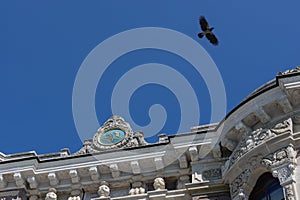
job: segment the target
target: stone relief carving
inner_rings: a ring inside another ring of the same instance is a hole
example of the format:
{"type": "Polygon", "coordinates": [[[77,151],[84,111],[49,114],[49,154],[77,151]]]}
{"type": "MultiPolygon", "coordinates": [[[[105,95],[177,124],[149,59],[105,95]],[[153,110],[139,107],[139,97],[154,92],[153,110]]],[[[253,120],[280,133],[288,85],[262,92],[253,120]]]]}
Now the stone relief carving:
{"type": "Polygon", "coordinates": [[[57,200],[57,197],[56,192],[57,192],[55,188],[50,188],[47,194],[46,195],[45,200],[57,200]]]}
{"type": "Polygon", "coordinates": [[[143,146],[149,144],[145,141],[143,132],[139,131],[133,132],[129,124],[121,117],[115,115],[108,119],[97,131],[92,140],[85,141],[83,147],[77,152],[73,155],[80,155],[90,153],[94,153],[103,151],[108,150],[120,148],[129,148],[143,146]]]}
{"type": "Polygon", "coordinates": [[[234,199],[241,200],[247,200],[248,198],[248,197],[245,193],[243,189],[239,189],[237,196],[238,197],[234,199]]]}
{"type": "Polygon", "coordinates": [[[154,180],[154,184],[153,185],[155,190],[161,190],[165,189],[165,182],[163,178],[159,177],[154,180]]]}
{"type": "Polygon", "coordinates": [[[129,195],[132,195],[145,194],[145,189],[142,187],[143,183],[139,181],[134,182],[132,183],[132,187],[129,192],[129,195]]]}
{"type": "MultiPolygon", "coordinates": [[[[30,199],[31,195],[28,199],[26,196],[26,192],[22,190],[11,190],[9,191],[1,191],[0,194],[0,200],[21,200],[30,199]]],[[[34,200],[36,200],[35,198],[34,200]]]]}
{"type": "Polygon", "coordinates": [[[273,173],[272,173],[274,177],[278,177],[279,180],[281,184],[285,184],[285,183],[293,181],[293,176],[292,178],[293,172],[293,171],[295,168],[296,167],[292,164],[289,164],[289,165],[281,167],[275,170],[273,170],[273,173]]]}
{"type": "Polygon", "coordinates": [[[85,141],[84,142],[83,146],[77,153],[76,151],[75,155],[80,155],[89,153],[93,153],[98,152],[91,147],[92,143],[92,142],[87,140],[85,141]]]}
{"type": "Polygon", "coordinates": [[[293,187],[293,186],[294,185],[290,184],[288,185],[287,185],[284,187],[285,191],[285,195],[287,200],[296,200],[295,193],[293,187]]]}
{"type": "Polygon", "coordinates": [[[67,199],[69,200],[80,200],[81,199],[80,196],[72,196],[67,199]]]}
{"type": "Polygon", "coordinates": [[[277,124],[272,128],[271,127],[271,131],[275,133],[276,135],[288,132],[290,132],[291,134],[292,130],[292,119],[290,118],[282,122],[277,124]]]}
{"type": "Polygon", "coordinates": [[[287,70],[283,72],[278,72],[277,75],[284,75],[294,73],[300,72],[300,66],[296,66],[296,68],[294,69],[287,70]]]}
{"type": "Polygon", "coordinates": [[[289,119],[277,124],[272,128],[270,129],[266,129],[260,128],[251,132],[249,135],[245,135],[240,142],[237,147],[233,152],[229,159],[228,168],[237,160],[248,152],[255,147],[259,145],[269,139],[277,135],[285,133],[292,133],[292,121],[290,117],[289,119]]]}
{"type": "Polygon", "coordinates": [[[279,149],[279,150],[269,155],[262,159],[262,164],[268,167],[272,167],[273,168],[281,165],[285,163],[289,163],[289,161],[291,165],[295,164],[296,160],[295,161],[296,156],[296,152],[293,147],[292,145],[289,145],[285,148],[279,149]]]}
{"type": "Polygon", "coordinates": [[[106,181],[102,181],[100,187],[99,185],[98,194],[100,198],[106,198],[110,196],[110,189],[107,182],[106,181]]]}
{"type": "Polygon", "coordinates": [[[218,179],[222,178],[221,169],[219,168],[215,168],[207,170],[202,173],[202,176],[204,180],[209,180],[218,179]]]}
{"type": "Polygon", "coordinates": [[[241,173],[230,185],[230,188],[232,197],[234,197],[238,195],[246,182],[247,182],[249,177],[251,173],[252,172],[248,169],[247,169],[241,173]]]}
{"type": "Polygon", "coordinates": [[[296,159],[297,153],[294,149],[293,145],[291,144],[286,147],[278,150],[262,159],[261,163],[272,170],[272,172],[273,176],[278,178],[281,185],[284,186],[285,194],[286,199],[292,200],[296,199],[295,194],[295,190],[293,186],[294,182],[295,181],[293,176],[294,174],[294,170],[297,165],[297,161],[296,159]]]}
{"type": "Polygon", "coordinates": [[[142,187],[137,188],[139,187],[134,188],[130,189],[129,194],[130,195],[146,194],[145,193],[145,189],[142,187]]]}
{"type": "Polygon", "coordinates": [[[70,200],[81,200],[80,193],[81,195],[81,191],[79,190],[74,190],[71,192],[71,196],[67,199],[70,200]]]}

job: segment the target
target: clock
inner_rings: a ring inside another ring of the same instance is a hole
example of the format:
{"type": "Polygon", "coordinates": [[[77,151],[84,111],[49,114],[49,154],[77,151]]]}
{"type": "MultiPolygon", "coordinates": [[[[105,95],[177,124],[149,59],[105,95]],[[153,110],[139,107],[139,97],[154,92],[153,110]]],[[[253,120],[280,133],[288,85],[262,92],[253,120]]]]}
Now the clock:
{"type": "Polygon", "coordinates": [[[99,143],[103,145],[114,145],[122,141],[125,137],[125,132],[123,130],[119,129],[111,129],[99,135],[98,140],[99,143]]]}
{"type": "Polygon", "coordinates": [[[130,146],[132,142],[131,141],[133,138],[133,132],[130,126],[127,122],[123,121],[125,120],[119,116],[114,115],[110,118],[98,129],[96,134],[94,135],[93,142],[93,148],[100,151],[107,150],[124,148],[130,146]]]}

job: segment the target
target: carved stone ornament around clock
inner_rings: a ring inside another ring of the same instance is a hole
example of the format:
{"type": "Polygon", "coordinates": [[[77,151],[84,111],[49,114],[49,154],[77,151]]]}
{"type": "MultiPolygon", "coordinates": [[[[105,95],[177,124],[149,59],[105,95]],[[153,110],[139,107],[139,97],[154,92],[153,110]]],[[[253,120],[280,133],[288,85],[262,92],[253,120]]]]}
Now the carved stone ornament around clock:
{"type": "Polygon", "coordinates": [[[124,119],[118,116],[113,116],[105,122],[104,125],[99,128],[93,139],[93,145],[99,149],[102,150],[115,148],[119,148],[125,146],[129,141],[132,138],[133,134],[132,130],[130,126],[127,122],[124,121],[124,119]]]}
{"type": "Polygon", "coordinates": [[[105,122],[97,131],[92,140],[86,140],[83,146],[79,151],[74,154],[77,155],[91,153],[96,153],[102,151],[113,149],[119,149],[135,147],[146,145],[149,144],[144,140],[144,136],[142,131],[133,132],[129,124],[120,116],[114,115],[105,122]]]}

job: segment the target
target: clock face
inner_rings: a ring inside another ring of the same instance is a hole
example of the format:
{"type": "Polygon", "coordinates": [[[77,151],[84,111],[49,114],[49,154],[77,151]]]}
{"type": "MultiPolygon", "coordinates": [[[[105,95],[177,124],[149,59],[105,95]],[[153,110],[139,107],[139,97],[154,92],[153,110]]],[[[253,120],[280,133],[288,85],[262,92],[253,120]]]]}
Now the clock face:
{"type": "Polygon", "coordinates": [[[125,138],[125,134],[123,130],[117,129],[113,129],[108,131],[107,131],[99,136],[98,140],[100,144],[105,145],[112,145],[116,144],[120,142],[125,138]]]}

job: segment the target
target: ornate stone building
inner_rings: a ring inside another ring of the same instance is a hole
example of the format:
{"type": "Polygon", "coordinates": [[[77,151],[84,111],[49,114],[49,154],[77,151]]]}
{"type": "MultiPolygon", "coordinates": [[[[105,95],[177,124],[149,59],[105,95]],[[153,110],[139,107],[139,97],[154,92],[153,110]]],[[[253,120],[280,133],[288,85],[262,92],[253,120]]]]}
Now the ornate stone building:
{"type": "Polygon", "coordinates": [[[135,132],[121,117],[113,116],[98,130],[93,139],[85,141],[83,148],[71,155],[67,148],[58,153],[38,155],[34,152],[30,152],[8,155],[0,154],[0,200],[23,199],[37,200],[41,199],[50,200],[101,200],[107,199],[118,200],[124,199],[141,200],[147,200],[170,199],[174,200],[191,199],[195,200],[200,199],[222,200],[231,199],[286,199],[291,200],[300,199],[300,166],[300,130],[300,69],[296,68],[279,74],[276,78],[256,90],[243,101],[219,123],[193,127],[190,132],[173,136],[160,135],[157,143],[149,144],[145,141],[142,132],[135,132]]]}

